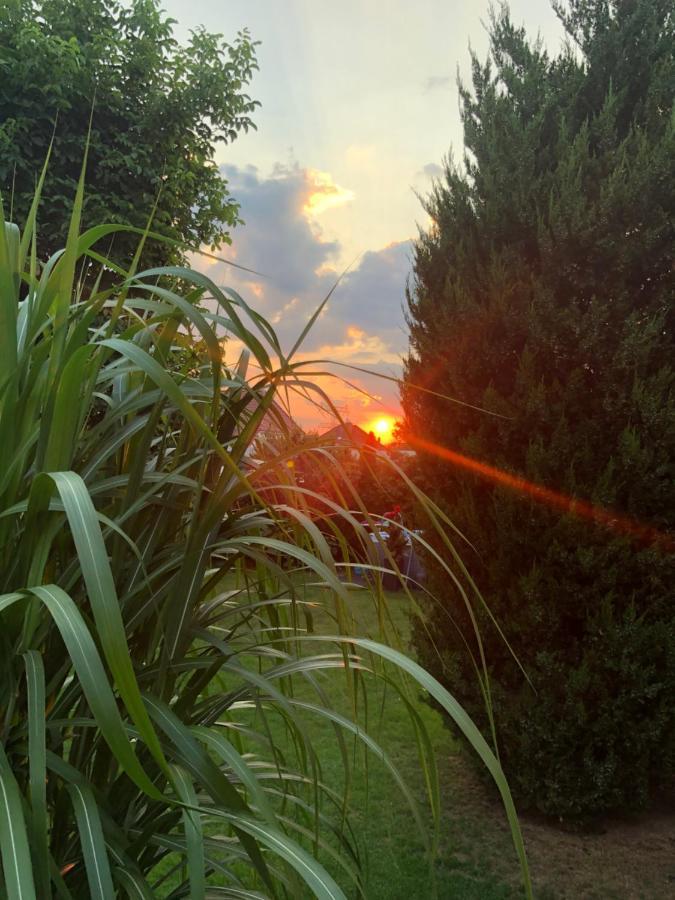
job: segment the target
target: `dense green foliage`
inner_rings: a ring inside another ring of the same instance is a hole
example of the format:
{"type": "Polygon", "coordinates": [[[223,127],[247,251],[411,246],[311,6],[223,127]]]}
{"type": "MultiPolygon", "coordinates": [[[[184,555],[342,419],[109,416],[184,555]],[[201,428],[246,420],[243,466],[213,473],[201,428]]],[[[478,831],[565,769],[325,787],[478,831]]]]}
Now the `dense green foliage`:
{"type": "MultiPolygon", "coordinates": [[[[238,219],[238,208],[213,160],[217,142],[229,142],[252,124],[250,117],[256,105],[244,92],[256,66],[254,46],[245,33],[228,45],[220,36],[197,30],[184,47],[172,35],[172,21],[161,11],[159,0],[134,0],[125,4],[112,0],[5,0],[0,6],[0,187],[7,202],[13,194],[14,219],[23,222],[31,203],[36,182],[54,133],[55,145],[40,212],[39,254],[44,258],[66,243],[67,210],[75,192],[91,110],[95,103],[89,151],[88,191],[83,219],[85,226],[104,221],[143,227],[159,196],[154,226],[161,233],[191,247],[220,244],[238,219]]],[[[109,256],[127,265],[134,251],[134,236],[117,234],[109,256]]],[[[159,264],[180,258],[180,252],[155,243],[147,248],[146,264],[159,264]]]]}
{"type": "MultiPolygon", "coordinates": [[[[363,893],[363,866],[349,818],[351,760],[359,748],[386,767],[407,799],[421,843],[432,850],[424,815],[395,766],[360,722],[336,711],[331,701],[331,677],[345,679],[355,716],[365,699],[363,673],[372,671],[409,709],[434,826],[438,827],[439,804],[435,760],[422,722],[410,702],[415,681],[429,692],[457,722],[499,784],[529,893],[527,867],[513,803],[498,761],[465,712],[442,686],[395,648],[355,636],[350,608],[356,591],[321,536],[326,504],[294,481],[286,464],[297,448],[264,460],[255,456],[255,437],[280,387],[307,391],[302,365],[285,358],[273,329],[234,293],[183,267],[165,267],[136,274],[134,261],[117,286],[83,292],[75,274],[121,226],[97,226],[80,233],[85,173],[81,173],[65,249],[40,266],[33,238],[39,190],[22,232],[0,215],[0,878],[6,900],[162,896],[171,882],[170,897],[304,897],[334,900],[363,893]],[[303,723],[307,716],[328,722],[345,771],[342,792],[323,778],[320,755],[303,723]],[[332,633],[319,645],[313,622],[318,593],[332,633]],[[243,351],[236,365],[224,364],[223,334],[236,338],[243,351]],[[308,582],[314,591],[309,603],[302,589],[308,582]],[[303,701],[297,700],[297,681],[304,682],[303,701]],[[330,857],[335,878],[321,864],[330,857]]],[[[374,593],[381,638],[395,644],[381,590],[374,593]]],[[[350,512],[334,504],[330,521],[351,520],[350,512]]]]}
{"type": "MultiPolygon", "coordinates": [[[[675,525],[675,410],[673,274],[675,23],[670,0],[573,0],[556,8],[570,41],[555,57],[513,25],[506,10],[491,18],[491,58],[484,64],[473,57],[473,87],[460,89],[466,150],[463,168],[450,163],[425,204],[434,224],[417,242],[409,301],[411,348],[405,379],[499,414],[489,415],[406,387],[403,397],[408,430],[440,446],[666,532],[675,525]]],[[[671,784],[675,770],[675,558],[665,542],[628,534],[619,521],[600,524],[560,510],[427,452],[421,460],[430,488],[443,495],[445,509],[474,546],[459,545],[487,601],[533,684],[529,685],[495,629],[480,609],[501,757],[523,803],[551,814],[579,819],[608,810],[644,807],[657,784],[671,784]]],[[[418,629],[417,640],[425,663],[456,690],[473,714],[485,721],[472,661],[458,632],[478,654],[465,609],[443,572],[436,585],[445,592],[445,611],[429,610],[429,632],[418,629]]]]}

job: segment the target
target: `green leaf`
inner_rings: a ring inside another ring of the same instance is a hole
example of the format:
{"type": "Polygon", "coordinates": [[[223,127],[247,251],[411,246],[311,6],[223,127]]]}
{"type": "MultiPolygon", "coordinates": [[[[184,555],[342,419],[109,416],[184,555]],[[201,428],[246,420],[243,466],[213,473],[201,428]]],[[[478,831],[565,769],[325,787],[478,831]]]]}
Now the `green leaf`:
{"type": "MultiPolygon", "coordinates": [[[[248,806],[235,788],[213,762],[192,733],[168,707],[156,698],[145,696],[145,700],[151,715],[159,727],[171,741],[176,757],[221,808],[233,810],[244,815],[249,812],[248,806]]],[[[269,887],[273,886],[266,864],[255,841],[251,841],[245,830],[237,830],[241,841],[253,864],[269,887]]]]}
{"type": "Polygon", "coordinates": [[[85,380],[85,376],[92,351],[90,345],[85,345],[74,352],[65,365],[60,375],[55,400],[52,422],[45,453],[44,468],[49,471],[69,468],[77,436],[77,430],[80,425],[82,404],[80,402],[80,393],[85,380]]]}
{"type": "Polygon", "coordinates": [[[41,655],[35,649],[24,653],[27,687],[28,742],[31,817],[30,830],[36,869],[36,876],[41,897],[47,898],[51,897],[49,866],[48,821],[46,784],[47,780],[46,763],[46,729],[45,725],[46,705],[44,667],[41,655]]]}
{"type": "Polygon", "coordinates": [[[146,745],[159,765],[166,771],[168,765],[142,699],[131,660],[118,599],[107,553],[92,500],[82,479],[73,472],[59,472],[44,476],[52,479],[61,497],[75,543],[79,561],[87,589],[100,641],[117,688],[146,745]]]}
{"type": "Polygon", "coordinates": [[[6,891],[8,900],[35,900],[36,896],[25,820],[20,791],[4,749],[0,744],[0,847],[6,891]]]}
{"type": "Polygon", "coordinates": [[[142,878],[137,874],[124,868],[115,867],[114,870],[115,881],[124,888],[130,900],[154,900],[155,896],[144,878],[142,878]]]}
{"type": "Polygon", "coordinates": [[[267,825],[248,818],[214,811],[215,816],[228,820],[240,830],[255,838],[291,865],[300,876],[318,900],[346,900],[344,893],[321,864],[306,852],[303,848],[280,831],[267,825]]]}
{"type": "MultiPolygon", "coordinates": [[[[119,764],[139,787],[152,797],[158,798],[162,796],[140,765],[125,730],[101,660],[91,635],[79,611],[70,597],[57,585],[46,585],[28,589],[25,593],[34,595],[46,606],[60,633],[79,679],[90,709],[119,764]]],[[[15,593],[0,596],[0,611],[25,598],[24,594],[15,593]]]]}
{"type": "Polygon", "coordinates": [[[191,900],[199,900],[205,896],[206,889],[204,844],[201,817],[198,811],[199,803],[194,787],[187,773],[178,766],[172,766],[173,780],[176,791],[181,801],[187,805],[182,809],[187,855],[187,863],[191,900]]]}
{"type": "Polygon", "coordinates": [[[198,726],[192,729],[194,734],[202,740],[210,749],[216,753],[225,764],[231,768],[242,784],[249,792],[251,801],[259,813],[271,824],[276,824],[276,818],[273,810],[257,778],[245,761],[228,740],[214,727],[207,728],[198,726]]]}
{"type": "Polygon", "coordinates": [[[91,790],[82,784],[68,784],[68,791],[71,797],[78,827],[90,891],[91,900],[115,900],[115,894],[99,811],[91,790]]]}
{"type": "Polygon", "coordinates": [[[17,362],[17,321],[18,299],[18,261],[19,231],[16,225],[5,222],[2,213],[2,205],[0,200],[0,386],[4,386],[16,370],[17,362]]]}

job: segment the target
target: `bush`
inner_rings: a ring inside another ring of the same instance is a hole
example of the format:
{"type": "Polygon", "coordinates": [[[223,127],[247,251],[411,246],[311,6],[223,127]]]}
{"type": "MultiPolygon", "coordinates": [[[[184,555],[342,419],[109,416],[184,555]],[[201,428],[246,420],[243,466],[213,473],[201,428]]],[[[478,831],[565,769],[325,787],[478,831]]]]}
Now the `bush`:
{"type": "MultiPolygon", "coordinates": [[[[664,787],[668,797],[675,773],[675,742],[672,735],[672,698],[675,687],[675,631],[671,621],[641,621],[633,607],[619,621],[604,620],[588,626],[581,643],[574,648],[559,646],[549,637],[542,641],[540,629],[545,612],[539,607],[515,624],[523,626],[520,638],[513,641],[514,648],[526,662],[529,684],[512,659],[493,660],[494,643],[483,630],[491,680],[492,700],[501,762],[508,774],[519,804],[569,822],[585,824],[606,810],[640,811],[653,801],[656,786],[664,787]],[[528,637],[521,639],[527,627],[530,641],[540,645],[527,652],[528,637]]],[[[479,721],[489,724],[475,697],[474,672],[463,662],[446,637],[439,637],[437,616],[425,628],[415,625],[415,642],[432,673],[450,685],[479,721]],[[440,645],[443,662],[439,665],[436,654],[440,645]]]]}
{"type": "MultiPolygon", "coordinates": [[[[85,175],[81,176],[65,250],[40,266],[32,241],[39,189],[23,233],[0,217],[0,690],[2,712],[0,847],[7,898],[156,896],[172,877],[171,897],[240,896],[346,896],[319,860],[329,859],[347,891],[362,891],[360,857],[348,817],[350,744],[367,746],[396,771],[362,727],[333,712],[320,672],[344,669],[355,701],[364,688],[362,670],[374,670],[405,695],[411,688],[395,671],[405,670],[454,714],[500,785],[527,881],[527,870],[508,788],[489,748],[447,692],[396,650],[353,636],[349,611],[351,596],[314,521],[322,518],[317,498],[293,482],[283,454],[261,461],[250,454],[256,433],[283,382],[292,387],[295,368],[284,358],[273,330],[240,299],[196,272],[177,268],[122,274],[119,286],[82,295],[74,275],[86,258],[99,259],[93,245],[120,229],[101,225],[79,234],[85,175]],[[332,723],[347,771],[344,795],[322,781],[321,761],[307,736],[293,685],[301,678],[317,695],[311,713],[332,723]],[[310,577],[334,620],[334,635],[318,646],[302,585],[310,577]],[[228,369],[221,356],[223,328],[244,347],[239,364],[228,369]],[[281,722],[294,756],[274,736],[269,720],[281,722]],[[275,368],[262,340],[281,358],[275,368]],[[248,374],[248,356],[255,357],[255,375],[248,374]]],[[[419,759],[434,786],[433,759],[424,751],[419,759]]],[[[412,813],[423,835],[423,819],[412,799],[412,813]]]]}
{"type": "Polygon", "coordinates": [[[492,18],[490,61],[473,60],[473,90],[461,88],[466,149],[463,171],[449,163],[426,204],[434,225],[418,240],[410,299],[411,350],[404,401],[411,444],[418,441],[425,480],[470,543],[457,546],[526,673],[522,672],[480,603],[475,607],[484,643],[479,647],[464,601],[437,570],[435,590],[444,594],[446,610],[430,607],[428,629],[416,632],[425,664],[453,684],[463,702],[487,726],[489,720],[464,639],[475,658],[487,655],[500,755],[523,803],[553,815],[577,818],[645,806],[653,792],[672,783],[675,742],[675,659],[673,652],[675,562],[672,533],[675,522],[675,404],[673,274],[673,42],[672,4],[658,0],[571,0],[558,10],[571,42],[553,57],[512,23],[506,10],[492,18]],[[451,407],[439,394],[474,404],[451,407]]]}

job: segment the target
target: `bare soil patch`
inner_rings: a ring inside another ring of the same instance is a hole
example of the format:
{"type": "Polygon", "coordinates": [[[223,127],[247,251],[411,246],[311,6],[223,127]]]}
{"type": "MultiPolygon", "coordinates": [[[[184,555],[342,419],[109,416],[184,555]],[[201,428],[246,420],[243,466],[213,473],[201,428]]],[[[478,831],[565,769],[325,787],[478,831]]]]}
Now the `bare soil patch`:
{"type": "MultiPolygon", "coordinates": [[[[630,819],[608,819],[593,833],[570,833],[541,818],[523,815],[521,821],[536,898],[540,900],[670,900],[675,897],[675,803],[630,819]]],[[[479,778],[467,757],[460,753],[449,757],[442,764],[442,783],[448,786],[445,800],[447,820],[451,822],[448,851],[463,862],[472,861],[478,870],[488,870],[500,879],[517,885],[514,855],[508,828],[500,801],[479,778]]]]}

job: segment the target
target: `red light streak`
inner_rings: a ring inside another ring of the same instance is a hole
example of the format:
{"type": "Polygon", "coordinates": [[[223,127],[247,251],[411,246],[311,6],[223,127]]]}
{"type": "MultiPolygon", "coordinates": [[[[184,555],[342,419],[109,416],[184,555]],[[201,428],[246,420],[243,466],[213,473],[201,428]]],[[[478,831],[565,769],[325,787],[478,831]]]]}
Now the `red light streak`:
{"type": "Polygon", "coordinates": [[[623,533],[641,542],[659,544],[663,549],[671,552],[675,551],[675,536],[658,530],[654,526],[637,521],[610,509],[601,507],[581,499],[574,498],[454,451],[427,440],[408,434],[405,439],[412,447],[434,455],[494,483],[530,497],[538,502],[545,504],[564,513],[574,515],[615,531],[623,533]]]}

